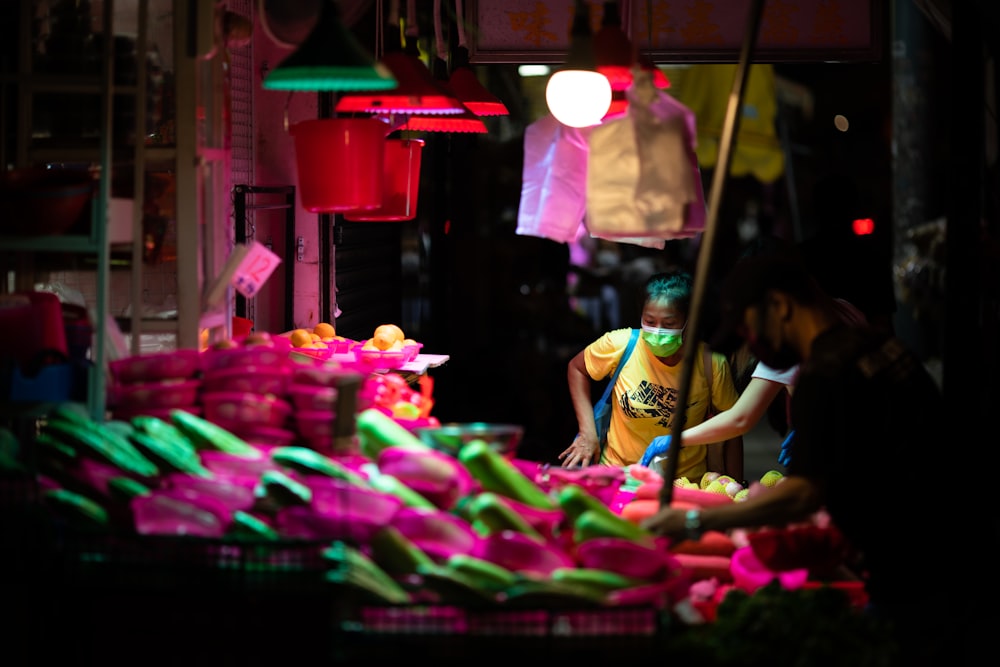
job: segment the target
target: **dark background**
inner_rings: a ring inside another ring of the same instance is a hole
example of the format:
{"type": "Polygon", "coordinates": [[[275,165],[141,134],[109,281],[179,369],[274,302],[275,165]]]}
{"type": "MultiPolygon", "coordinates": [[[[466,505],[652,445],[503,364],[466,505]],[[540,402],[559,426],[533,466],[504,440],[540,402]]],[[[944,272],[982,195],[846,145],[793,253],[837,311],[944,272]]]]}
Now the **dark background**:
{"type": "MultiPolygon", "coordinates": [[[[709,337],[716,317],[713,294],[721,277],[748,245],[737,233],[748,200],[757,204],[759,229],[801,243],[829,290],[863,308],[871,319],[891,327],[924,358],[945,389],[944,409],[970,416],[960,426],[971,429],[996,396],[989,384],[970,399],[963,370],[976,366],[987,375],[996,371],[997,295],[995,168],[986,145],[984,124],[995,132],[996,117],[977,83],[986,75],[985,62],[994,47],[995,8],[990,3],[935,3],[898,1],[885,11],[882,58],[870,63],[774,63],[776,74],[809,89],[815,104],[810,116],[793,107],[782,107],[778,122],[786,140],[786,175],[772,184],[750,178],[727,178],[720,207],[700,337],[709,337]],[[875,235],[854,237],[849,224],[857,216],[876,220],[875,235]],[[844,114],[852,124],[849,133],[833,129],[833,115],[844,114]]],[[[524,424],[523,457],[551,461],[571,440],[577,429],[566,387],[566,364],[573,355],[603,332],[570,308],[566,279],[571,269],[568,245],[515,234],[523,161],[523,130],[533,119],[532,92],[523,87],[513,65],[493,64],[479,68],[482,81],[511,109],[508,117],[483,119],[490,131],[484,135],[427,133],[417,220],[398,225],[401,255],[399,311],[384,307],[378,318],[398,318],[409,335],[423,342],[425,352],[450,354],[449,363],[429,371],[434,380],[435,414],[441,421],[492,421],[524,424]]],[[[697,239],[669,241],[662,251],[618,243],[624,269],[611,277],[621,299],[620,325],[634,325],[639,312],[637,291],[651,268],[681,266],[693,272],[700,250],[697,239]]],[[[346,285],[347,267],[338,250],[337,285],[346,285]]],[[[707,195],[717,174],[703,169],[702,178],[707,195]]],[[[379,321],[356,323],[360,337],[379,321]]],[[[337,293],[342,302],[350,297],[348,286],[337,293]]],[[[716,341],[726,353],[733,341],[716,341]]],[[[347,239],[352,225],[339,222],[347,239]]]]}

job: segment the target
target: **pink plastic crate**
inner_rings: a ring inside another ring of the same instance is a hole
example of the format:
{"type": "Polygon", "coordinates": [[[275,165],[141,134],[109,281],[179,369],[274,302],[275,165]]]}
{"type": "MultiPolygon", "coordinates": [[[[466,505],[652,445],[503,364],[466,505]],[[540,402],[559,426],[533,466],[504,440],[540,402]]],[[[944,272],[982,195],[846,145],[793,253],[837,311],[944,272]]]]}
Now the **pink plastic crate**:
{"type": "Polygon", "coordinates": [[[285,346],[276,344],[271,346],[265,345],[258,345],[220,350],[210,349],[202,353],[202,368],[207,372],[233,368],[242,369],[249,367],[261,368],[266,367],[277,369],[284,368],[289,358],[289,348],[285,346]]]}
{"type": "Polygon", "coordinates": [[[174,379],[185,379],[194,377],[201,368],[201,357],[197,349],[183,349],[170,352],[142,355],[136,355],[109,362],[109,368],[114,379],[119,383],[146,383],[174,379]]]}
{"type": "Polygon", "coordinates": [[[330,386],[321,386],[305,384],[292,384],[289,388],[288,393],[296,410],[307,411],[331,411],[335,406],[338,396],[338,388],[330,386]]]}
{"type": "Polygon", "coordinates": [[[282,395],[286,392],[291,371],[289,367],[281,366],[277,367],[271,366],[260,367],[250,366],[242,368],[237,367],[216,369],[205,372],[203,379],[203,391],[207,393],[228,392],[252,392],[256,393],[282,395]]]}
{"type": "Polygon", "coordinates": [[[282,427],[285,423],[292,411],[291,405],[285,400],[272,395],[265,395],[248,392],[217,392],[202,394],[205,418],[216,423],[230,425],[237,424],[259,426],[282,427]]]}
{"type": "Polygon", "coordinates": [[[133,410],[170,408],[193,405],[198,402],[198,396],[201,385],[201,379],[190,380],[168,380],[139,383],[112,385],[108,390],[108,403],[116,409],[133,410]]]}

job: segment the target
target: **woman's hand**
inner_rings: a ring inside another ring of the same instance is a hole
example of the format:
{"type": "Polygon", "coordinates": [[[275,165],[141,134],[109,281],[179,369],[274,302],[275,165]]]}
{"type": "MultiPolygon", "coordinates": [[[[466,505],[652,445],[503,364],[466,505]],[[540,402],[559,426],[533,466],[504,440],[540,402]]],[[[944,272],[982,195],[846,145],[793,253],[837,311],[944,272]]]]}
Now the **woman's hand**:
{"type": "Polygon", "coordinates": [[[561,461],[561,467],[584,467],[597,462],[599,455],[599,443],[594,439],[589,439],[581,434],[578,434],[571,445],[558,456],[561,461]]]}

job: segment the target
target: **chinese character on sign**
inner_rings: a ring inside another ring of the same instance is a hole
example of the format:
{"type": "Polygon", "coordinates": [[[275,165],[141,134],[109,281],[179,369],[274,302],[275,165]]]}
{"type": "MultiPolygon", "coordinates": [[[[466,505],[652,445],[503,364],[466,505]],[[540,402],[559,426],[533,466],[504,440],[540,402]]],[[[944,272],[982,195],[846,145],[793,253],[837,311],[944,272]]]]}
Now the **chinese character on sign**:
{"type": "Polygon", "coordinates": [[[534,46],[538,46],[547,42],[556,42],[559,36],[547,29],[550,21],[549,9],[541,2],[536,2],[530,10],[524,11],[513,11],[507,12],[510,22],[510,26],[513,32],[522,35],[525,41],[534,46]]]}
{"type": "Polygon", "coordinates": [[[246,254],[240,262],[234,274],[232,281],[232,286],[246,298],[251,298],[255,295],[270,276],[282,260],[274,253],[261,243],[254,241],[247,249],[246,254]]]}

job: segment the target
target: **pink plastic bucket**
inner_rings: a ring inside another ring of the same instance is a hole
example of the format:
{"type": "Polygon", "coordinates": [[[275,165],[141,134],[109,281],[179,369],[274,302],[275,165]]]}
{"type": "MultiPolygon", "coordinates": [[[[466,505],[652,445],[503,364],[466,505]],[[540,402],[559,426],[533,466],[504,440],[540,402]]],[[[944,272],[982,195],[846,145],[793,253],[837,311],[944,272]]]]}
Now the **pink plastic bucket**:
{"type": "Polygon", "coordinates": [[[303,121],[289,128],[295,144],[298,173],[298,186],[302,207],[311,212],[338,212],[376,208],[382,204],[386,124],[374,118],[336,118],[303,121]]]}
{"type": "Polygon", "coordinates": [[[403,221],[415,219],[416,214],[420,177],[421,154],[424,141],[417,139],[390,139],[385,141],[384,154],[384,175],[382,204],[377,208],[364,211],[350,211],[343,213],[346,220],[353,221],[403,221]]]}

